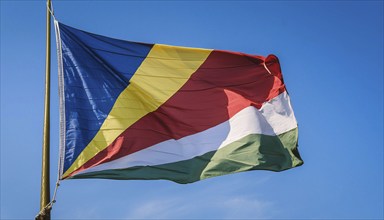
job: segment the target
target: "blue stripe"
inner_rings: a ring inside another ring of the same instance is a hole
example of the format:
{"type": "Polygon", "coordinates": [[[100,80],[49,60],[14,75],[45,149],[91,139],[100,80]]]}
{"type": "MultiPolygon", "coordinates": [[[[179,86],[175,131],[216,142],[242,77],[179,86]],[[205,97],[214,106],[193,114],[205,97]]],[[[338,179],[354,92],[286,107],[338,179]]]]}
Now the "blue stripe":
{"type": "Polygon", "coordinates": [[[112,108],[117,98],[124,89],[129,85],[129,81],[148,54],[154,44],[138,43],[114,39],[82,31],[59,23],[62,46],[63,63],[64,75],[65,125],[66,129],[65,138],[64,173],[70,166],[80,153],[88,144],[96,134],[112,108]]]}

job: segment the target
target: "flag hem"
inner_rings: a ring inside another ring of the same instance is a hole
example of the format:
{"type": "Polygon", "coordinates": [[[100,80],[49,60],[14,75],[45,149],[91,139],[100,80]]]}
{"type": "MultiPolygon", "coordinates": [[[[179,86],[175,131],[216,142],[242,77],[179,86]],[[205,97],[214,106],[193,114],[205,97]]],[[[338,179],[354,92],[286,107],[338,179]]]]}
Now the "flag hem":
{"type": "Polygon", "coordinates": [[[58,76],[59,108],[59,115],[60,119],[59,124],[59,158],[58,171],[59,179],[62,179],[64,161],[65,145],[65,110],[64,87],[64,75],[62,49],[60,31],[59,23],[55,18],[54,22],[56,38],[57,53],[58,65],[58,76]]]}

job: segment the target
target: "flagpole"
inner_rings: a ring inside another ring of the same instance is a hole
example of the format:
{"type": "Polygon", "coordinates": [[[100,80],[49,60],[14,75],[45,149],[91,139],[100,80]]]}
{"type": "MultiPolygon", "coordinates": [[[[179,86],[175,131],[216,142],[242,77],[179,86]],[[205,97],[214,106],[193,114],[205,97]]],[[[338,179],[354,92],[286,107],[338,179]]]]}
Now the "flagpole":
{"type": "Polygon", "coordinates": [[[50,12],[51,4],[51,0],[47,0],[46,21],[46,50],[45,73],[45,88],[44,111],[43,134],[42,157],[41,187],[40,202],[40,211],[42,214],[39,219],[50,220],[50,209],[47,207],[50,201],[50,139],[50,82],[51,52],[50,54],[51,48],[50,44],[51,40],[51,17],[50,12]]]}

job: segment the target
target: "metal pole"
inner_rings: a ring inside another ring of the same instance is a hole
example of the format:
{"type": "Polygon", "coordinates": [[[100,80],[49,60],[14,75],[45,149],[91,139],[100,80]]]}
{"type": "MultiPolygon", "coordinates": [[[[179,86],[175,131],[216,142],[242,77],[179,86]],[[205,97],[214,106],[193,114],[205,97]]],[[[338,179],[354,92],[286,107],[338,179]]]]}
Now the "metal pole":
{"type": "Polygon", "coordinates": [[[47,0],[46,23],[46,52],[45,75],[45,89],[44,112],[43,137],[42,154],[42,164],[41,183],[40,206],[40,210],[43,214],[39,218],[46,220],[50,220],[50,209],[46,209],[46,207],[50,201],[50,139],[50,70],[51,64],[50,59],[51,55],[50,51],[51,51],[50,43],[51,39],[51,17],[49,9],[51,8],[51,0],[47,0]]]}

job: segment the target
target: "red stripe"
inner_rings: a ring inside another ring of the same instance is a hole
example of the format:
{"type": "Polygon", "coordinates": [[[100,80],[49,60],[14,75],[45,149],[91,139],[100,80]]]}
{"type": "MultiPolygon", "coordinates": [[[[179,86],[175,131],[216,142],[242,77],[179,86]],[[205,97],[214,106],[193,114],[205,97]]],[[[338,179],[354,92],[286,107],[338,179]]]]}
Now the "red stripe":
{"type": "Polygon", "coordinates": [[[260,108],[263,103],[275,97],[286,89],[281,79],[281,73],[275,73],[279,67],[278,60],[267,58],[268,66],[273,66],[273,76],[264,67],[264,57],[253,56],[225,51],[219,51],[215,50],[209,56],[199,69],[195,72],[183,87],[157,110],[145,116],[122,133],[113,143],[90,160],[77,170],[69,175],[71,176],[80,171],[130,154],[167,140],[172,139],[177,139],[200,132],[226,121],[241,110],[250,105],[260,108]]]}

